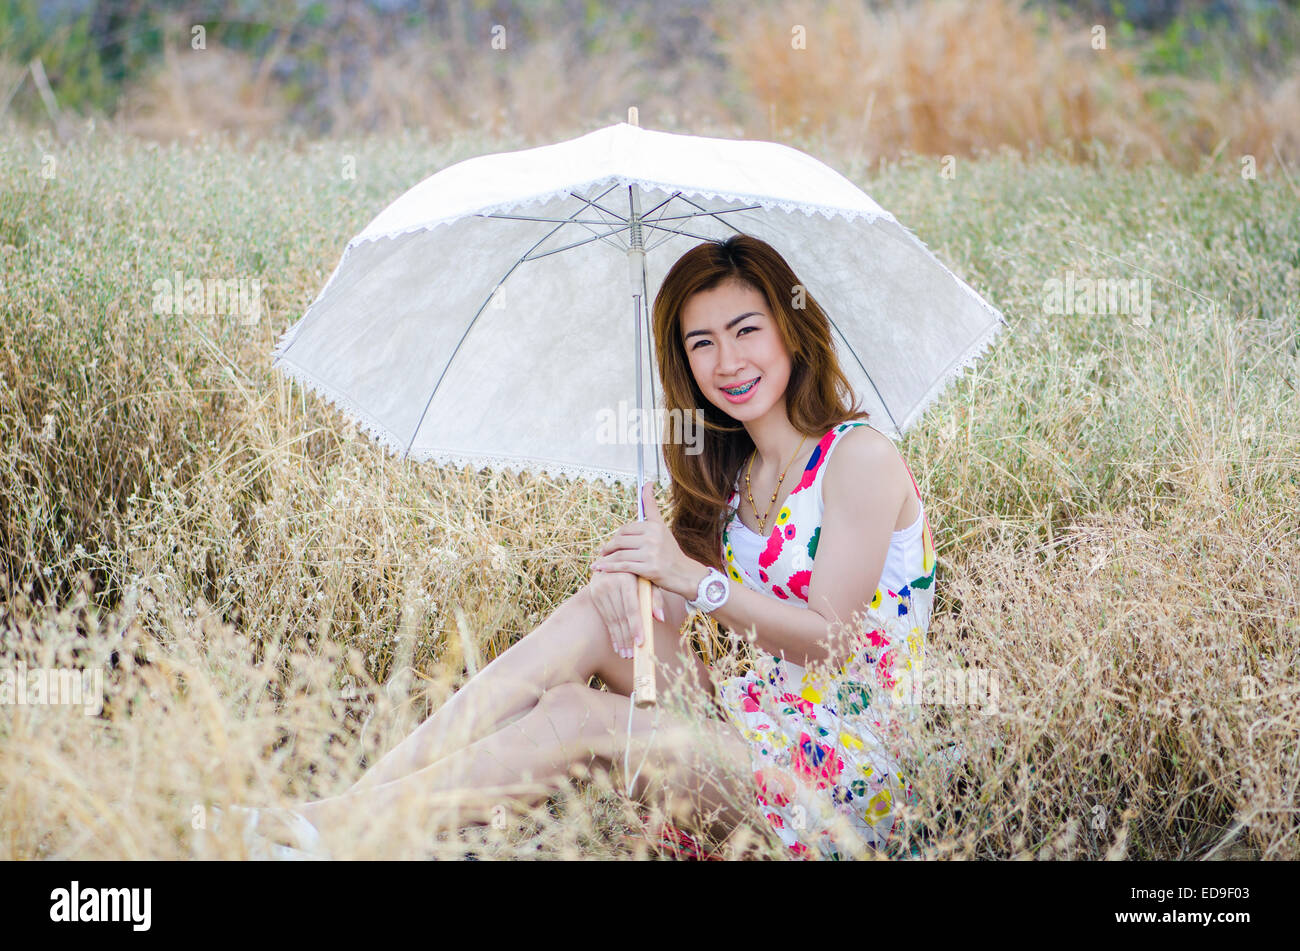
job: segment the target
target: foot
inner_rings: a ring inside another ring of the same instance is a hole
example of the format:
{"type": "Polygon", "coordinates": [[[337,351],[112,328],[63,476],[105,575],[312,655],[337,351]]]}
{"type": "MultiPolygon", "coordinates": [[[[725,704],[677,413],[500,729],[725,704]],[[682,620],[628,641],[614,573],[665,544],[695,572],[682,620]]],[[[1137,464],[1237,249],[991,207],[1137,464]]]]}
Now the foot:
{"type": "Polygon", "coordinates": [[[225,820],[239,823],[250,860],[327,860],[332,857],[322,843],[319,832],[313,824],[298,812],[272,807],[259,809],[234,805],[228,808],[230,819],[226,820],[220,808],[213,806],[212,832],[217,833],[225,820]]]}

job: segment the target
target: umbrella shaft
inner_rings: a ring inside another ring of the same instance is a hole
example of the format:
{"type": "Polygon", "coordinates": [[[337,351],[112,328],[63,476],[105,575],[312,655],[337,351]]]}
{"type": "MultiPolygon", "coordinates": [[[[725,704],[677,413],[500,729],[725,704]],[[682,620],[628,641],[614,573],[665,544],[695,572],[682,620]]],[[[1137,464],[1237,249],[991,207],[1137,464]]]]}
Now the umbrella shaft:
{"type": "MultiPolygon", "coordinates": [[[[635,327],[635,351],[634,364],[636,368],[637,417],[639,425],[644,419],[642,402],[643,396],[641,348],[641,307],[644,291],[644,254],[639,195],[635,185],[629,185],[629,247],[628,251],[629,285],[633,299],[633,315],[635,327]]],[[[645,521],[644,505],[642,496],[644,480],[644,440],[637,439],[637,504],[638,520],[645,521]]]]}

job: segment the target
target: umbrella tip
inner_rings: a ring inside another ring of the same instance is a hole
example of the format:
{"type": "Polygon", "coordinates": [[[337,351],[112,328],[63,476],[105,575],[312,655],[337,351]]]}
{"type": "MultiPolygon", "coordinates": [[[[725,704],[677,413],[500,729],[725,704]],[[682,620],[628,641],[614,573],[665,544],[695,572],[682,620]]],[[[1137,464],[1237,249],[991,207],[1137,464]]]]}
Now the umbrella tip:
{"type": "Polygon", "coordinates": [[[634,127],[639,126],[638,113],[638,109],[635,105],[628,108],[628,116],[627,120],[628,124],[634,126],[634,127]]]}

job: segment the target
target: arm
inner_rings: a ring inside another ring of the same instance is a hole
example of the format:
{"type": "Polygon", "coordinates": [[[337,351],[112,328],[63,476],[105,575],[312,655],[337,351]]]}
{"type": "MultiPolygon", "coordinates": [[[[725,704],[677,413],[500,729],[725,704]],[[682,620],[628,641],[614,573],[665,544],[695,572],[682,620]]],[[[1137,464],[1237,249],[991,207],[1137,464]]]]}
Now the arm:
{"type": "MultiPolygon", "coordinates": [[[[842,436],[843,444],[830,456],[823,480],[823,522],[809,589],[809,606],[782,602],[733,582],[727,602],[713,614],[721,624],[738,633],[754,628],[758,648],[806,667],[809,662],[827,660],[830,623],[847,621],[854,612],[867,609],[879,585],[895,522],[911,483],[898,478],[899,455],[887,439],[859,428],[842,436]]],[[[673,591],[692,600],[708,568],[692,559],[673,591]]]]}

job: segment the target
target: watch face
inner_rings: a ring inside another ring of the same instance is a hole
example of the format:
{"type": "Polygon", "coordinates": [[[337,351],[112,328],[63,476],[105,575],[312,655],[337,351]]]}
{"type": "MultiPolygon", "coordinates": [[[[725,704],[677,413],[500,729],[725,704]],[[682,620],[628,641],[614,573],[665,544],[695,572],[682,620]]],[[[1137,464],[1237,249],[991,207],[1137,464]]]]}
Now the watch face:
{"type": "Polygon", "coordinates": [[[722,581],[714,580],[706,588],[706,597],[709,602],[716,603],[720,601],[724,595],[725,591],[725,586],[722,581]]]}

